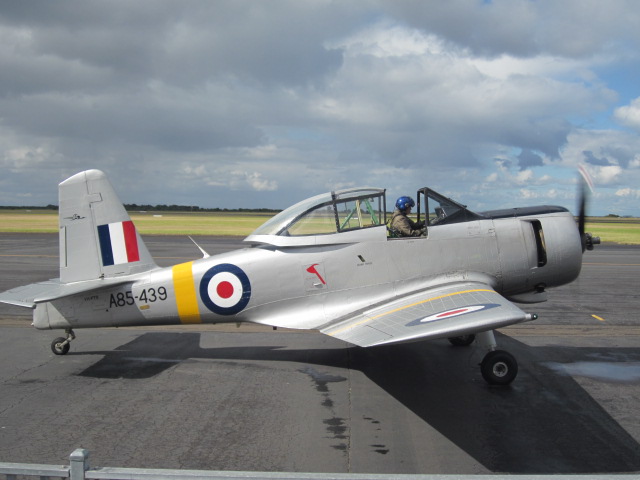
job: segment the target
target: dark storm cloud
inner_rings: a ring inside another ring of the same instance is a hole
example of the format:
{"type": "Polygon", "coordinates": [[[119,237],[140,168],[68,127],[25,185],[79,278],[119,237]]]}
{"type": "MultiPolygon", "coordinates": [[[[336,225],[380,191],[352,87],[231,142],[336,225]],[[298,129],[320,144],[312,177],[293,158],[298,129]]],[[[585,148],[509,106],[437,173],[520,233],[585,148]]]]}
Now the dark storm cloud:
{"type": "Polygon", "coordinates": [[[584,151],[583,153],[586,163],[596,166],[607,166],[611,165],[611,164],[607,158],[597,158],[592,151],[584,151]]]}
{"type": "Polygon", "coordinates": [[[174,104],[163,99],[156,99],[145,96],[123,94],[117,95],[72,96],[46,95],[20,99],[13,99],[3,102],[3,113],[13,129],[49,138],[74,139],[103,143],[126,143],[153,145],[158,148],[175,151],[189,151],[238,146],[256,146],[262,139],[261,130],[245,120],[231,115],[226,117],[221,110],[218,115],[196,105],[178,102],[174,104]],[[39,115],[32,115],[36,110],[39,115]]]}
{"type": "Polygon", "coordinates": [[[0,12],[0,22],[13,30],[11,49],[3,50],[3,70],[0,74],[0,98],[4,97],[1,120],[7,129],[52,138],[78,138],[87,141],[152,144],[159,148],[179,151],[257,145],[264,137],[256,123],[269,116],[277,117],[282,106],[275,103],[269,105],[268,89],[317,82],[340,66],[342,54],[322,47],[328,26],[338,27],[344,22],[327,9],[303,7],[296,2],[281,2],[269,5],[258,2],[222,2],[192,1],[180,6],[174,2],[68,2],[56,5],[49,2],[18,2],[0,12]],[[248,105],[258,94],[260,106],[248,105]],[[237,98],[252,89],[244,98],[237,98]]]}
{"type": "Polygon", "coordinates": [[[520,170],[526,169],[530,167],[536,167],[544,165],[543,160],[541,156],[530,150],[524,149],[518,156],[518,161],[520,170]]]}
{"type": "Polygon", "coordinates": [[[329,51],[322,46],[327,35],[344,33],[350,23],[351,8],[343,8],[337,13],[318,4],[302,4],[298,2],[279,2],[271,3],[244,1],[224,2],[198,1],[175,2],[171,1],[109,2],[85,1],[68,1],[57,5],[50,2],[17,2],[0,14],[0,22],[31,29],[30,47],[35,54],[52,56],[68,62],[80,62],[84,65],[112,71],[126,82],[150,77],[177,84],[200,84],[210,79],[232,76],[257,82],[272,82],[290,85],[312,81],[337,69],[342,61],[339,52],[329,51]]]}
{"type": "Polygon", "coordinates": [[[620,46],[621,41],[636,48],[640,47],[637,26],[640,21],[640,13],[633,2],[623,1],[600,2],[540,0],[534,2],[527,0],[500,0],[489,2],[480,2],[476,0],[453,0],[445,2],[424,2],[420,0],[405,0],[394,2],[380,2],[390,11],[409,25],[439,34],[444,38],[481,56],[493,57],[508,54],[520,57],[530,57],[545,53],[573,58],[589,57],[596,53],[603,53],[620,46]]]}

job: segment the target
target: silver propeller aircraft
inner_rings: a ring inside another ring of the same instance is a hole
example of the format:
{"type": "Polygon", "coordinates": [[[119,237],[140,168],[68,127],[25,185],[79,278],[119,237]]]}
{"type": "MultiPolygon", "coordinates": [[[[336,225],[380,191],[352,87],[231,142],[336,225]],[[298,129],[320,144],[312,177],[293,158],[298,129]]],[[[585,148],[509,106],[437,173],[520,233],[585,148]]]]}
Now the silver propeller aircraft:
{"type": "Polygon", "coordinates": [[[33,309],[33,325],[38,329],[65,329],[66,337],[55,338],[51,346],[55,355],[67,354],[76,328],[236,322],[249,322],[287,328],[312,329],[361,347],[446,337],[454,344],[469,344],[476,339],[488,351],[481,364],[482,376],[491,384],[509,384],[517,374],[517,362],[510,353],[497,349],[493,329],[538,318],[511,303],[535,303],[547,300],[547,288],[567,284],[579,276],[584,251],[600,241],[584,232],[584,194],[581,202],[579,222],[564,207],[542,206],[476,213],[426,187],[417,191],[417,218],[426,222],[425,236],[397,239],[387,231],[385,190],[367,187],[336,191],[309,198],[274,216],[245,239],[245,249],[199,259],[164,269],[156,265],[104,173],[92,169],[75,175],[59,184],[60,278],[16,288],[0,294],[0,301],[33,309]]]}

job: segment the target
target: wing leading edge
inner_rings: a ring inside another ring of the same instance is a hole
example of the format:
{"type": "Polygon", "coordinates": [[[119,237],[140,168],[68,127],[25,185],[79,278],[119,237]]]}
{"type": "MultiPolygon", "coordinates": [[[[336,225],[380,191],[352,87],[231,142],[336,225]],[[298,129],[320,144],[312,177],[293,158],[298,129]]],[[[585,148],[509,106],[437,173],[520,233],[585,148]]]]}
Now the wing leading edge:
{"type": "Polygon", "coordinates": [[[359,346],[365,347],[393,343],[405,342],[420,339],[452,337],[472,333],[490,330],[512,324],[532,320],[534,316],[524,312],[485,284],[472,282],[465,282],[425,290],[371,309],[358,315],[323,328],[321,332],[359,346]]]}

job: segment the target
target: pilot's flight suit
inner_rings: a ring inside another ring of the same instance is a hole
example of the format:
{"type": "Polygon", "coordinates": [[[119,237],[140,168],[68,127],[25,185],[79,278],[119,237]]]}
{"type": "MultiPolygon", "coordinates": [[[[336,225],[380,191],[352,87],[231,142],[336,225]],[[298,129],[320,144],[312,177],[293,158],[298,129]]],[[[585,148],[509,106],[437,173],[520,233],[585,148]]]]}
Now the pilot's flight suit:
{"type": "Polygon", "coordinates": [[[408,218],[406,214],[395,208],[390,224],[390,229],[395,232],[400,236],[407,237],[418,237],[424,235],[425,231],[424,229],[425,221],[415,222],[408,218]]]}

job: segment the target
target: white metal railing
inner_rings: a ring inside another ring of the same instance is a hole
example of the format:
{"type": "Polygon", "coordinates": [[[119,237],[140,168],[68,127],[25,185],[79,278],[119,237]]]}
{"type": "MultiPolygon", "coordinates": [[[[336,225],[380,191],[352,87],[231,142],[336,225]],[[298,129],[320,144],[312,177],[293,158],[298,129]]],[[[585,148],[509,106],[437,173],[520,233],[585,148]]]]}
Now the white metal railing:
{"type": "MultiPolygon", "coordinates": [[[[89,451],[79,448],[70,455],[68,466],[10,463],[0,462],[0,475],[5,475],[6,480],[28,477],[37,477],[41,480],[60,478],[75,480],[267,480],[396,480],[479,480],[513,480],[513,476],[504,474],[472,475],[384,474],[313,473],[217,471],[125,468],[103,467],[89,468],[89,451]]],[[[612,475],[597,474],[593,475],[517,475],[518,480],[542,480],[546,479],[581,480],[610,480],[612,475]]],[[[614,475],[615,480],[640,480],[640,474],[614,475]]]]}

